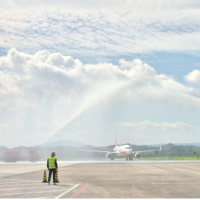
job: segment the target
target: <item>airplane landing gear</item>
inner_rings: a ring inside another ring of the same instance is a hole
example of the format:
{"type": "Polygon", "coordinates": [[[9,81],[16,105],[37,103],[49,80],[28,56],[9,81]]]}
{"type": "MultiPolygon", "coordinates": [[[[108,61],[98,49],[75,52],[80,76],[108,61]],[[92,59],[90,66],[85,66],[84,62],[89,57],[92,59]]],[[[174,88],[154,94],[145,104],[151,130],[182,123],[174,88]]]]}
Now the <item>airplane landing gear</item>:
{"type": "Polygon", "coordinates": [[[125,159],[128,161],[129,160],[134,160],[132,159],[134,158],[130,157],[125,159]]]}
{"type": "Polygon", "coordinates": [[[111,161],[115,159],[113,158],[111,158],[111,161]]]}

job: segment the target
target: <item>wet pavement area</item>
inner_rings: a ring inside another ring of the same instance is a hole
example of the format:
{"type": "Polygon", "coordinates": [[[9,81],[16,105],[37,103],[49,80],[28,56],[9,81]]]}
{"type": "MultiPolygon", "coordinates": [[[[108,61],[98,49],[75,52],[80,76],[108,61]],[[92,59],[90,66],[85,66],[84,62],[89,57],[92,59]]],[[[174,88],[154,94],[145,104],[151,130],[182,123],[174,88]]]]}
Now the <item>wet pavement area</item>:
{"type": "MultiPolygon", "coordinates": [[[[142,163],[136,162],[129,162],[105,163],[59,163],[58,178],[60,182],[57,185],[42,183],[44,174],[45,164],[40,163],[36,164],[4,164],[0,165],[1,174],[0,183],[0,198],[200,198],[200,163],[196,162],[155,162],[157,163],[151,162],[142,163]]],[[[47,171],[47,178],[48,176],[48,169],[47,171]]]]}

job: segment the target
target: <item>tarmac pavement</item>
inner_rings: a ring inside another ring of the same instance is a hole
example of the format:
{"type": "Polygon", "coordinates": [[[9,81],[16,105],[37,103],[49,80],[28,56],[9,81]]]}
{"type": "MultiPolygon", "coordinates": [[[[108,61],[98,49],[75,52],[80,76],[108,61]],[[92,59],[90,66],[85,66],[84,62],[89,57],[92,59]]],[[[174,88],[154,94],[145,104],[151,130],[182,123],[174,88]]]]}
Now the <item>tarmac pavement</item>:
{"type": "Polygon", "coordinates": [[[65,163],[59,164],[58,178],[60,182],[56,186],[45,183],[42,183],[44,170],[46,166],[42,164],[6,164],[0,165],[1,174],[0,189],[0,198],[200,198],[200,163],[196,162],[149,162],[141,163],[134,161],[136,162],[100,163],[78,163],[74,164],[70,163],[65,163]]]}

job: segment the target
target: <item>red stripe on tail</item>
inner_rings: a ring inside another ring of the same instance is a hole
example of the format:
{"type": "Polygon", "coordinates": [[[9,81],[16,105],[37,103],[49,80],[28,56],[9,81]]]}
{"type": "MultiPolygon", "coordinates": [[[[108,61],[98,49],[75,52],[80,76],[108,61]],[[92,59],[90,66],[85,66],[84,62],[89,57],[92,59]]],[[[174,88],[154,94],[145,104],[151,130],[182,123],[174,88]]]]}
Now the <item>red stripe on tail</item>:
{"type": "Polygon", "coordinates": [[[115,133],[115,146],[117,146],[117,138],[115,133]]]}

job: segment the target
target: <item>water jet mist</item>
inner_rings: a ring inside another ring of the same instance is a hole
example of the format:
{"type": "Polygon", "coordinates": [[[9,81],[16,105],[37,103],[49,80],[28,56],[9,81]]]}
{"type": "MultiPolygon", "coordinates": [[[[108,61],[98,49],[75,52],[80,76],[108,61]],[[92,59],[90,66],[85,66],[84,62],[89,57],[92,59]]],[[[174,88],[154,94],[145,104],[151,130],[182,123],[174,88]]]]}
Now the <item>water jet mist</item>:
{"type": "Polygon", "coordinates": [[[116,87],[116,86],[115,84],[114,89],[112,86],[106,94],[104,92],[104,96],[100,98],[100,97],[96,100],[92,102],[91,103],[91,104],[81,109],[75,114],[63,125],[56,131],[47,137],[39,146],[41,146],[43,144],[49,139],[53,136],[55,135],[62,129],[70,123],[79,116],[83,113],[88,110],[92,107],[94,106],[109,96],[113,94],[119,90],[121,90],[123,88],[128,86],[133,80],[128,80],[130,81],[126,81],[126,83],[122,83],[116,87]]]}

